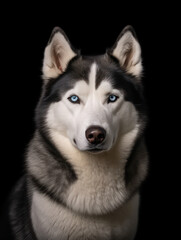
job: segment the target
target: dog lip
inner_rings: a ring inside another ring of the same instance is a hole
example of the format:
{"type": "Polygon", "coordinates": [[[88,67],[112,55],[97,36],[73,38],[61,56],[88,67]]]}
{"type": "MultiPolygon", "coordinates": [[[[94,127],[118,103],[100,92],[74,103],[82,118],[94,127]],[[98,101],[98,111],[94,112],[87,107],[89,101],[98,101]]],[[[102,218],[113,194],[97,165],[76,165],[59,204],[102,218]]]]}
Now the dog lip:
{"type": "Polygon", "coordinates": [[[99,148],[93,148],[91,149],[92,148],[84,150],[91,153],[99,153],[104,151],[107,149],[99,148]]]}

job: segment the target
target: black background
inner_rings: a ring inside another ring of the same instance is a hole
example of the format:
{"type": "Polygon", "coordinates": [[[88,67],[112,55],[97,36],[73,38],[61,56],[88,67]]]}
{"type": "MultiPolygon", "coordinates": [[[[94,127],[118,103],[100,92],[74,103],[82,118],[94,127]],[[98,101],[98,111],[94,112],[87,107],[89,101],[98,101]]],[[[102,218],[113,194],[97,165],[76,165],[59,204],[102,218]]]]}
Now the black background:
{"type": "Polygon", "coordinates": [[[25,149],[34,131],[34,110],[40,94],[41,86],[41,72],[43,53],[53,27],[60,26],[66,33],[74,47],[82,50],[83,55],[104,53],[105,49],[112,46],[122,29],[129,24],[134,27],[142,48],[144,71],[143,83],[149,111],[149,122],[146,133],[146,140],[150,157],[150,163],[148,176],[141,189],[141,197],[140,218],[137,239],[163,239],[170,236],[173,240],[175,221],[171,214],[175,199],[174,184],[173,179],[175,175],[176,164],[174,155],[175,149],[173,130],[178,113],[175,109],[175,98],[178,81],[172,76],[175,69],[171,66],[175,58],[170,54],[177,51],[176,40],[178,31],[173,30],[177,22],[176,8],[173,4],[161,5],[146,3],[138,5],[130,2],[126,5],[121,2],[116,3],[112,2],[105,3],[98,6],[96,2],[85,2],[79,5],[73,5],[70,1],[66,6],[61,3],[57,4],[49,2],[45,3],[47,8],[29,5],[10,5],[0,9],[4,15],[1,21],[1,84],[1,117],[2,123],[1,128],[1,156],[0,171],[1,207],[10,190],[17,180],[23,173],[23,162],[25,149]]]}

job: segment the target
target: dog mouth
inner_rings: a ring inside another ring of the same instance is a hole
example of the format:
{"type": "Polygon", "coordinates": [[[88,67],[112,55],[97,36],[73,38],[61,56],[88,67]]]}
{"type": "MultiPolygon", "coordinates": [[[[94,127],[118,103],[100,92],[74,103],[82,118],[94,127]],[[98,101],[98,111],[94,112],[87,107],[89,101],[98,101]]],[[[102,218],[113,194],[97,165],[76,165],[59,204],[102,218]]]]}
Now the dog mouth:
{"type": "Polygon", "coordinates": [[[86,149],[85,151],[90,153],[95,154],[101,153],[107,150],[103,148],[89,148],[91,149],[86,149]]]}
{"type": "Polygon", "coordinates": [[[107,149],[100,146],[95,146],[97,145],[93,146],[87,146],[87,148],[81,149],[83,148],[79,148],[76,139],[75,141],[75,137],[73,140],[74,144],[74,146],[78,148],[80,151],[84,152],[93,153],[91,154],[96,154],[106,151],[107,149]]]}

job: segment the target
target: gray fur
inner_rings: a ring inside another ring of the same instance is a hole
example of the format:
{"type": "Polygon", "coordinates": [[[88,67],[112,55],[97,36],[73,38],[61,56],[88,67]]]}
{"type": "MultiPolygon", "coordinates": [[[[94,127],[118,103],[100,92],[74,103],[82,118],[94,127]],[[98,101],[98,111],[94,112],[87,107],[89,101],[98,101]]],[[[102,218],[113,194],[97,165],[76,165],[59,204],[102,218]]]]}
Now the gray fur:
{"type": "Polygon", "coordinates": [[[63,158],[59,152],[42,138],[37,130],[29,146],[27,154],[27,161],[26,163],[29,177],[32,182],[33,186],[37,187],[40,191],[44,192],[45,194],[49,194],[54,200],[62,203],[62,196],[68,188],[76,179],[76,175],[73,169],[67,161],[67,160],[63,158]],[[38,188],[40,186],[42,188],[38,188]]]}

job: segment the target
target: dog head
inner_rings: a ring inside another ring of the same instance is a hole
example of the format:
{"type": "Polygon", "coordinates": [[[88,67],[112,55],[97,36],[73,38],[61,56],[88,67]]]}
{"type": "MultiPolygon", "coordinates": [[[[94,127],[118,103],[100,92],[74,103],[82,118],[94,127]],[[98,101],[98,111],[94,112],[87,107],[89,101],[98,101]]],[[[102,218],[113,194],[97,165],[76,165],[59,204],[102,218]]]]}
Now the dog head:
{"type": "Polygon", "coordinates": [[[67,140],[73,146],[81,151],[88,151],[94,153],[98,153],[104,151],[110,151],[121,136],[138,127],[144,122],[144,102],[141,82],[142,70],[141,49],[132,26],[127,26],[121,33],[112,48],[107,51],[104,55],[96,56],[82,56],[78,51],[73,48],[64,32],[59,28],[54,28],[48,44],[45,50],[43,64],[43,72],[44,86],[42,96],[37,108],[37,124],[40,131],[48,133],[55,143],[61,137],[67,140]]]}

